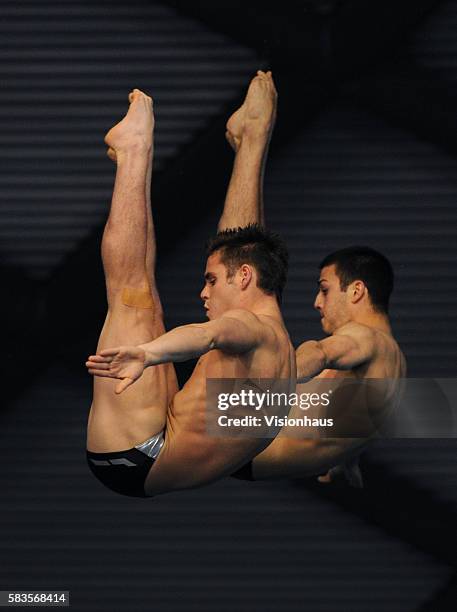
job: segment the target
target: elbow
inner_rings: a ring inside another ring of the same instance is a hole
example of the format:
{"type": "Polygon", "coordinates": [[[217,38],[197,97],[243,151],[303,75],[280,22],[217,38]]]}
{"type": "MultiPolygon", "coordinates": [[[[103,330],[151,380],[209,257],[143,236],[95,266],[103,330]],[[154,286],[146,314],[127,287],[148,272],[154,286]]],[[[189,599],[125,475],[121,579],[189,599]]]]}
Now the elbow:
{"type": "Polygon", "coordinates": [[[331,367],[329,364],[330,361],[326,352],[323,346],[320,341],[312,341],[312,349],[308,355],[309,362],[312,369],[311,375],[314,376],[326,368],[331,367]]]}
{"type": "Polygon", "coordinates": [[[329,367],[330,363],[330,361],[326,352],[321,342],[320,341],[316,341],[315,345],[316,353],[316,357],[319,362],[320,365],[322,370],[329,367]]]}
{"type": "Polygon", "coordinates": [[[184,326],[188,331],[187,337],[188,343],[188,348],[192,347],[192,349],[195,353],[195,355],[202,355],[217,347],[217,339],[215,334],[215,330],[213,330],[212,326],[207,323],[198,323],[196,324],[191,324],[184,326]]]}
{"type": "Polygon", "coordinates": [[[217,348],[218,348],[218,340],[217,335],[214,330],[210,327],[203,327],[202,325],[201,332],[201,345],[205,353],[217,348]]]}
{"type": "Polygon", "coordinates": [[[206,353],[207,352],[219,348],[221,343],[220,334],[218,334],[216,329],[211,326],[203,328],[202,333],[203,333],[202,342],[206,353]]]}

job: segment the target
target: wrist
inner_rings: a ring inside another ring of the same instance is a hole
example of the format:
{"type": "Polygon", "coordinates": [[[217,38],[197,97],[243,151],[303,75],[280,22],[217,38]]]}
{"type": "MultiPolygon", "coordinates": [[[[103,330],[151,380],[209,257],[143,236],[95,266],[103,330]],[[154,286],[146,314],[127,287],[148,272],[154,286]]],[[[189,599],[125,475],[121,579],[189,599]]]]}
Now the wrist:
{"type": "Polygon", "coordinates": [[[138,348],[142,349],[144,352],[144,368],[149,367],[155,365],[156,365],[160,362],[156,353],[148,347],[148,343],[143,345],[139,345],[138,348]]]}

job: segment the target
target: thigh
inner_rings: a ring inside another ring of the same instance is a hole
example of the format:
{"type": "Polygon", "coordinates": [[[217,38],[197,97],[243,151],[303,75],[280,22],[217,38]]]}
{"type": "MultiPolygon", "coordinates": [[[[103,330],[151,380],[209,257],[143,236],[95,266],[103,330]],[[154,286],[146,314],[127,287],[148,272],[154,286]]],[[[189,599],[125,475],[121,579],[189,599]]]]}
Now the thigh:
{"type": "MultiPolygon", "coordinates": [[[[114,379],[94,377],[94,392],[88,428],[88,449],[97,452],[107,452],[129,448],[138,444],[165,428],[168,406],[178,388],[173,364],[163,364],[146,369],[141,378],[121,394],[115,395],[114,389],[118,381],[114,379]]],[[[161,309],[132,307],[112,300],[96,350],[123,345],[134,345],[150,342],[165,332],[161,309]]]]}

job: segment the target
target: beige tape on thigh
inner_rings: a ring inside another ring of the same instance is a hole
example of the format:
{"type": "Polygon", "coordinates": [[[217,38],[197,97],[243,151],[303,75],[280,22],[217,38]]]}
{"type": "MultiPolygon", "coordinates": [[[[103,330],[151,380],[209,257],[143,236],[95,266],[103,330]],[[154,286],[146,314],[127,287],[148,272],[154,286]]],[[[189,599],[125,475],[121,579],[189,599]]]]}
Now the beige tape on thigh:
{"type": "Polygon", "coordinates": [[[146,286],[142,288],[138,288],[126,287],[122,290],[122,303],[127,306],[139,308],[144,309],[154,309],[154,301],[151,294],[150,288],[146,286]]]}

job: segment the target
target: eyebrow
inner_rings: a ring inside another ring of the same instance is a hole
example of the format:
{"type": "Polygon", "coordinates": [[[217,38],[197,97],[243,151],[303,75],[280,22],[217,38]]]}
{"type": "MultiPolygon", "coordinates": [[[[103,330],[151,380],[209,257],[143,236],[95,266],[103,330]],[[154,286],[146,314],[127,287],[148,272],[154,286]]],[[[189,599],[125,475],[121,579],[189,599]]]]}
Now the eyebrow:
{"type": "Polygon", "coordinates": [[[327,282],[328,282],[327,279],[323,278],[321,279],[319,279],[317,283],[319,287],[322,284],[320,283],[327,282]]]}
{"type": "Polygon", "coordinates": [[[206,280],[210,280],[216,277],[215,276],[213,273],[209,272],[206,272],[208,273],[205,273],[204,278],[206,280]]]}

